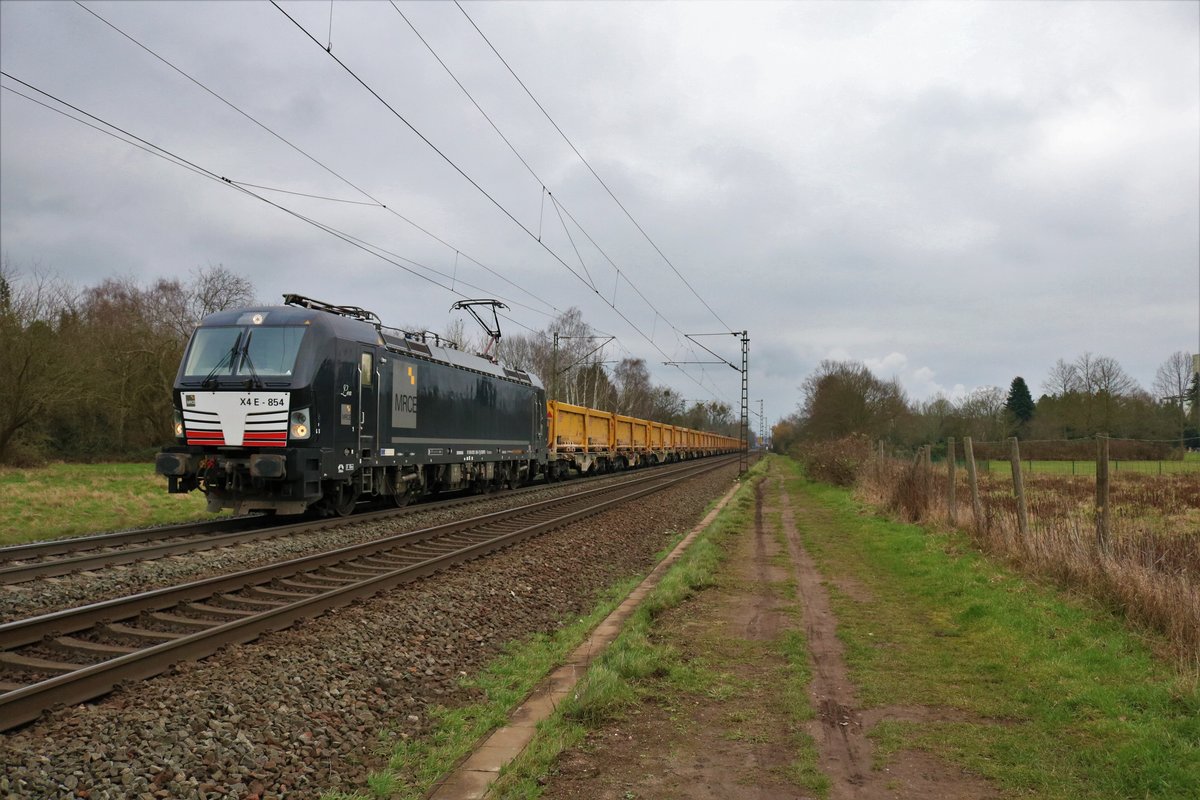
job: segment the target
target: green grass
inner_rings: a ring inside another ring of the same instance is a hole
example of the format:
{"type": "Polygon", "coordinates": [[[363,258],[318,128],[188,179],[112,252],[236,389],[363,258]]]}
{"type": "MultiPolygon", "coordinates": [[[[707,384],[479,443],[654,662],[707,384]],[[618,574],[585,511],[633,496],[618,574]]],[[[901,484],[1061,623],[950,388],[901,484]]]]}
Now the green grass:
{"type": "Polygon", "coordinates": [[[214,516],[206,511],[204,497],[199,491],[180,496],[167,494],[166,478],[155,475],[152,463],[59,464],[29,469],[0,469],[0,545],[72,535],[210,518],[214,516]]]}
{"type": "Polygon", "coordinates": [[[503,770],[489,796],[508,798],[537,798],[541,793],[540,779],[552,771],[554,761],[561,752],[582,742],[588,731],[620,717],[627,708],[646,694],[648,681],[660,681],[674,691],[706,696],[715,700],[726,698],[740,689],[730,675],[709,664],[683,661],[673,647],[654,642],[652,632],[656,618],[714,582],[724,555],[722,542],[751,521],[754,506],[753,479],[766,468],[762,461],[750,473],[742,489],[666,574],[624,625],[622,632],[591,666],[570,699],[561,704],[553,716],[540,724],[532,744],[503,770]]]}
{"type": "Polygon", "coordinates": [[[973,551],[966,540],[879,518],[857,504],[847,491],[807,483],[793,465],[787,489],[796,495],[802,537],[827,580],[849,577],[868,587],[874,599],[860,603],[835,594],[832,599],[852,676],[865,708],[901,704],[956,709],[959,721],[917,723],[889,721],[873,729],[878,764],[886,766],[888,755],[900,749],[925,749],[993,782],[1009,795],[1070,799],[1200,798],[1200,695],[1194,675],[1180,675],[1107,611],[1031,584],[973,551]]]}
{"type": "Polygon", "coordinates": [[[545,675],[585,639],[588,633],[640,582],[640,578],[632,577],[615,585],[605,592],[591,613],[557,630],[552,636],[538,635],[511,646],[476,677],[464,681],[463,685],[482,699],[476,702],[456,708],[436,707],[429,712],[434,731],[427,737],[404,739],[382,734],[385,739],[396,738],[388,746],[390,755],[388,769],[369,776],[368,787],[373,794],[325,794],[325,800],[348,798],[387,797],[396,799],[419,798],[486,734],[506,722],[508,712],[522,701],[545,675]]]}
{"type": "MultiPolygon", "coordinates": [[[[811,680],[811,669],[806,638],[800,630],[793,630],[786,633],[778,646],[787,663],[787,674],[779,695],[791,718],[799,723],[815,717],[808,695],[808,686],[811,680]]],[[[820,797],[827,797],[830,779],[819,769],[819,752],[815,741],[800,725],[796,725],[793,734],[793,745],[796,757],[788,767],[787,774],[790,780],[820,797]]]]}

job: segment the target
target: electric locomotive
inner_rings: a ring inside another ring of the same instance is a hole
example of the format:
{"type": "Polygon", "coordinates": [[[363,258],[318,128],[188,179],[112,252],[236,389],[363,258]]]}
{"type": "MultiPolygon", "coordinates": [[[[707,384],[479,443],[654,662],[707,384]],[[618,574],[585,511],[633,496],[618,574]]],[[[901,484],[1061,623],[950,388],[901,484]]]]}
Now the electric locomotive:
{"type": "Polygon", "coordinates": [[[458,350],[436,337],[386,328],[372,312],[287,294],[283,305],[216,312],[205,318],[191,337],[173,388],[176,444],[156,454],[156,472],[167,477],[169,492],[204,491],[210,511],[301,513],[349,514],[360,497],[388,497],[400,506],[421,495],[455,488],[480,490],[530,481],[543,469],[547,459],[546,395],[537,377],[458,350]]]}

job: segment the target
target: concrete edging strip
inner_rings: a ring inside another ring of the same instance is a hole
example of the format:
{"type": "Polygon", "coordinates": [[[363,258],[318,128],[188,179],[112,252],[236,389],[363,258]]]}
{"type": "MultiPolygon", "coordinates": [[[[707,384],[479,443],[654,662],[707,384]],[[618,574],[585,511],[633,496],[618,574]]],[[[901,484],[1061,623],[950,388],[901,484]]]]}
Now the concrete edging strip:
{"type": "Polygon", "coordinates": [[[550,717],[560,702],[569,695],[592,661],[619,633],[623,624],[647,595],[657,586],[663,575],[681,556],[699,534],[709,526],[741,486],[740,482],[728,491],[717,504],[673,549],[625,599],[620,605],[592,630],[587,640],[574,650],[565,662],[544,679],[510,715],[508,724],[494,731],[481,741],[472,753],[426,795],[429,800],[481,800],[498,777],[500,769],[520,754],[533,738],[538,723],[550,717]]]}

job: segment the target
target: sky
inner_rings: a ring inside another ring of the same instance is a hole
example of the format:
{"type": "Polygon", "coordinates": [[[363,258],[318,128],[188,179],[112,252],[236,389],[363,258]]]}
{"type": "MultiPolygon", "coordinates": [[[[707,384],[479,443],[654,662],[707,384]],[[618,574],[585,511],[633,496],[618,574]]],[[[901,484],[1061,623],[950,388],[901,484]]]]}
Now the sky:
{"type": "Polygon", "coordinates": [[[406,2],[3,2],[0,18],[0,250],[10,269],[48,272],[82,287],[116,276],[147,283],[219,264],[250,278],[264,302],[289,292],[372,310],[392,326],[440,331],[459,316],[449,306],[465,296],[506,301],[505,335],[544,329],[555,314],[576,306],[599,334],[616,336],[603,356],[645,358],[654,379],[692,400],[740,402],[740,374],[725,364],[663,364],[714,359],[686,335],[740,366],[740,331],[748,331],[750,405],[771,423],[796,410],[803,378],[824,358],[859,360],[918,400],[1026,379],[1036,396],[1053,363],[1089,352],[1113,357],[1146,389],[1171,352],[1200,350],[1200,2],[882,3],[406,2]],[[187,169],[19,96],[13,90],[80,117],[19,80],[189,162],[187,169]]]}

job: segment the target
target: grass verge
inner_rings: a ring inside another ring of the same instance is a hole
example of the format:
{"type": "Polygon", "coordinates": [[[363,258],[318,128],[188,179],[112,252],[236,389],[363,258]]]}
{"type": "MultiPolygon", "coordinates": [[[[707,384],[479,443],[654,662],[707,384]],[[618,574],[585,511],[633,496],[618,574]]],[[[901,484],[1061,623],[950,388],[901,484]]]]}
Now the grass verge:
{"type": "Polygon", "coordinates": [[[1102,608],[1030,583],[977,552],[963,535],[937,533],[878,517],[854,501],[848,491],[808,483],[791,464],[788,485],[804,542],[827,581],[850,578],[870,589],[870,600],[855,600],[835,592],[832,599],[852,675],[866,709],[896,704],[955,710],[942,721],[914,722],[885,721],[873,729],[878,767],[886,766],[888,755],[902,749],[923,749],[992,781],[1007,794],[1069,800],[1200,797],[1200,695],[1195,677],[1155,658],[1151,648],[1102,608]]]}
{"type": "MultiPolygon", "coordinates": [[[[746,484],[674,566],[627,621],[620,635],[591,666],[572,697],[561,705],[555,715],[540,724],[532,745],[505,769],[491,791],[497,798],[537,798],[546,775],[553,772],[555,760],[563,750],[582,744],[588,732],[622,718],[628,707],[654,695],[669,707],[682,695],[696,695],[723,702],[740,693],[761,691],[762,687],[743,686],[738,678],[720,667],[730,659],[751,658],[743,644],[723,637],[700,635],[696,645],[706,657],[686,659],[670,644],[653,635],[656,621],[700,590],[715,584],[730,536],[746,528],[754,517],[754,481],[766,473],[767,461],[762,461],[750,471],[746,484]]],[[[801,634],[793,632],[773,646],[786,662],[783,690],[789,709],[796,706],[795,719],[811,717],[805,690],[808,680],[807,650],[801,634]]],[[[797,759],[785,776],[792,782],[823,794],[825,777],[816,770],[815,752],[797,759]]],[[[756,737],[749,715],[735,719],[729,737],[756,737]]]]}
{"type": "Polygon", "coordinates": [[[0,546],[57,537],[211,518],[215,515],[206,512],[204,496],[197,492],[184,495],[168,495],[165,478],[154,474],[152,463],[65,464],[59,463],[30,469],[0,469],[0,546]]]}
{"type": "MultiPolygon", "coordinates": [[[[551,636],[540,635],[511,646],[508,651],[473,678],[464,681],[464,686],[481,700],[463,707],[432,709],[433,733],[418,740],[401,740],[391,747],[388,769],[368,778],[368,794],[327,793],[322,800],[367,800],[371,798],[410,800],[424,796],[438,779],[450,771],[484,735],[507,721],[507,716],[557,664],[561,663],[588,635],[641,582],[641,577],[632,577],[610,588],[588,615],[562,627],[551,636]]],[[[579,718],[557,719],[558,726],[539,726],[539,733],[520,758],[529,763],[550,763],[559,752],[580,742],[584,732],[580,719],[602,720],[632,698],[631,690],[615,676],[627,674],[650,674],[658,669],[659,657],[646,641],[633,644],[597,674],[596,680],[580,688],[577,699],[582,710],[579,718]]],[[[671,597],[690,590],[682,585],[702,580],[705,569],[694,563],[685,576],[674,579],[671,597]]],[[[659,555],[670,553],[670,546],[659,555]]]]}

